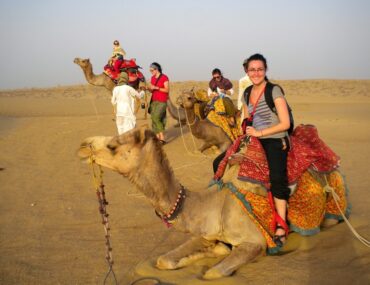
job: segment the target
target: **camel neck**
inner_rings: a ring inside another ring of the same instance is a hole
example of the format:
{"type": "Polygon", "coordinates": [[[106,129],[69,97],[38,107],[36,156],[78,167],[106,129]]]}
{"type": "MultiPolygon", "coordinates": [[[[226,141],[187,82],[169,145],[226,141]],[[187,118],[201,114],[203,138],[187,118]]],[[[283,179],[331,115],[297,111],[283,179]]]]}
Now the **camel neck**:
{"type": "Polygon", "coordinates": [[[175,177],[172,170],[169,165],[164,153],[159,150],[154,153],[155,157],[148,157],[148,161],[144,162],[145,167],[142,167],[132,175],[130,179],[150,201],[155,210],[159,213],[166,213],[170,212],[177,199],[177,196],[182,186],[175,177]]]}
{"type": "Polygon", "coordinates": [[[86,66],[84,69],[83,67],[83,71],[88,82],[89,82],[93,80],[95,76],[93,72],[92,66],[90,65],[86,66]]]}

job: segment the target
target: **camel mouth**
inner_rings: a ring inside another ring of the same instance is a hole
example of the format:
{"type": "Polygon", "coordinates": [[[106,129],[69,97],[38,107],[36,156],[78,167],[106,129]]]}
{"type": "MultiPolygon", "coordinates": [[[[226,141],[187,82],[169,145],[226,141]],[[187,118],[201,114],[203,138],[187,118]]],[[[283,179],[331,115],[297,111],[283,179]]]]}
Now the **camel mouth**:
{"type": "Polygon", "coordinates": [[[175,102],[175,103],[181,107],[183,107],[183,100],[181,96],[179,96],[179,98],[178,96],[175,102]]]}
{"type": "Polygon", "coordinates": [[[75,58],[73,62],[76,64],[78,64],[79,63],[79,59],[77,58],[75,58]]]}
{"type": "Polygon", "coordinates": [[[90,143],[82,143],[77,151],[77,154],[81,161],[88,161],[91,156],[93,155],[92,150],[92,144],[90,143]]]}

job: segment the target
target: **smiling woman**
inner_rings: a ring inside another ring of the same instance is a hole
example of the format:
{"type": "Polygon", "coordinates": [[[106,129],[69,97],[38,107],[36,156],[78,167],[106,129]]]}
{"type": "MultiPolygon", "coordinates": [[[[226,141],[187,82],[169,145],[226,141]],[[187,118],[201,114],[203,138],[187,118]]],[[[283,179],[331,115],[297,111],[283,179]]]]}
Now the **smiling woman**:
{"type": "Polygon", "coordinates": [[[243,65],[253,85],[246,89],[244,101],[244,115],[247,121],[246,134],[253,137],[258,137],[266,155],[270,174],[271,191],[276,210],[274,217],[274,231],[276,228],[274,239],[275,243],[282,247],[286,241],[289,229],[286,220],[286,215],[287,203],[290,193],[287,177],[287,157],[290,146],[289,136],[287,132],[290,125],[290,121],[288,109],[282,90],[279,85],[271,85],[266,76],[267,66],[267,62],[264,56],[260,54],[254,54],[244,61],[243,65]],[[272,89],[272,96],[276,110],[276,113],[271,110],[268,105],[267,92],[268,88],[272,89]],[[246,94],[250,95],[249,98],[246,94]]]}

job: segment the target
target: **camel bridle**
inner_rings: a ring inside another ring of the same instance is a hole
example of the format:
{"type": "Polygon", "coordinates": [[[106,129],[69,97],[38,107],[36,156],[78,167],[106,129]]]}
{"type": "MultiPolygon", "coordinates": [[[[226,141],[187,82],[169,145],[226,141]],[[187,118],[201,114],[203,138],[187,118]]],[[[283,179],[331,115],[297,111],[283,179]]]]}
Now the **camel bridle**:
{"type": "Polygon", "coordinates": [[[156,215],[165,223],[167,227],[171,227],[181,211],[182,208],[186,197],[186,190],[184,186],[180,184],[180,189],[178,193],[177,198],[173,206],[172,206],[170,211],[166,213],[159,213],[156,209],[155,211],[156,215]]]}

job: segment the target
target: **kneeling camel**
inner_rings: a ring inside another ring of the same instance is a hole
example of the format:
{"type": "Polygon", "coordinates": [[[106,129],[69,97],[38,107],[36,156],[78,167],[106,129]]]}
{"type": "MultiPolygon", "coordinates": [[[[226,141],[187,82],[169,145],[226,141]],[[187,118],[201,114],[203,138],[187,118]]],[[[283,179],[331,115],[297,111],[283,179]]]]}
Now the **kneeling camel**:
{"type": "MultiPolygon", "coordinates": [[[[161,256],[157,260],[156,266],[161,269],[177,269],[188,265],[196,260],[206,257],[212,257],[225,256],[221,261],[206,271],[203,276],[204,279],[215,279],[230,275],[241,266],[253,260],[264,252],[267,246],[265,238],[254,222],[248,217],[238,203],[227,190],[218,191],[216,187],[197,192],[193,192],[184,188],[176,178],[159,141],[152,131],[142,128],[137,128],[119,136],[111,137],[91,137],[84,140],[79,148],[78,155],[83,159],[88,159],[92,153],[96,163],[113,170],[128,178],[149,201],[159,216],[168,223],[172,224],[174,228],[180,231],[189,232],[193,235],[191,239],[173,250],[161,256]]],[[[259,187],[255,184],[244,182],[243,187],[252,191],[259,187]]],[[[229,179],[224,176],[225,182],[229,179]]]]}

